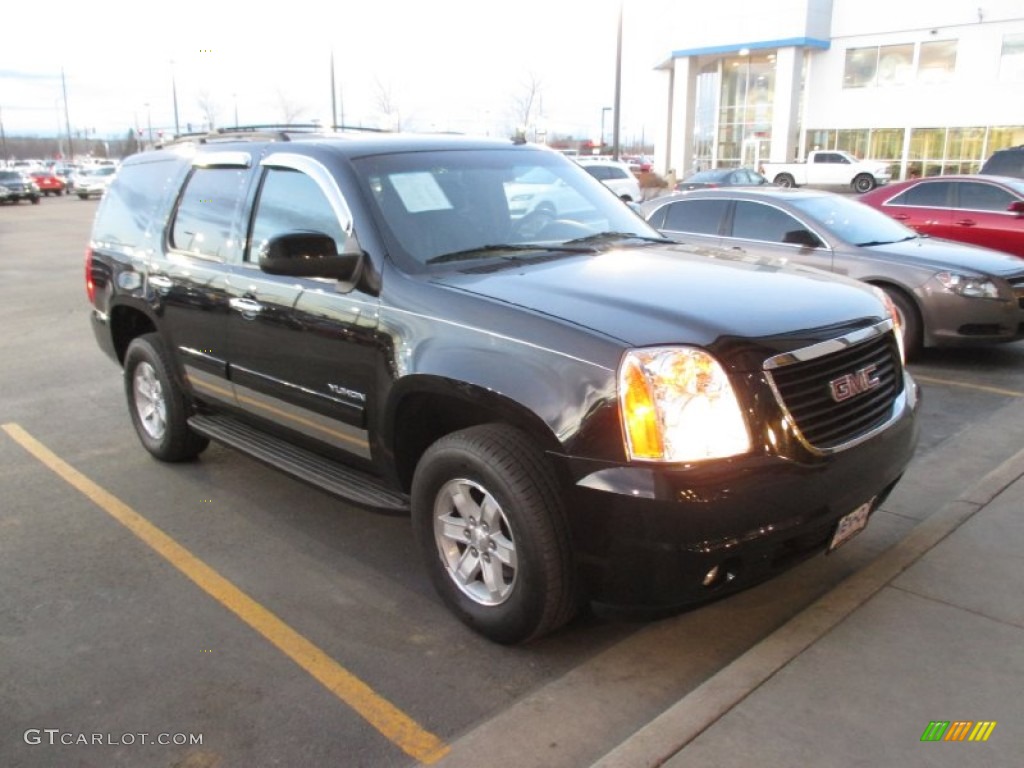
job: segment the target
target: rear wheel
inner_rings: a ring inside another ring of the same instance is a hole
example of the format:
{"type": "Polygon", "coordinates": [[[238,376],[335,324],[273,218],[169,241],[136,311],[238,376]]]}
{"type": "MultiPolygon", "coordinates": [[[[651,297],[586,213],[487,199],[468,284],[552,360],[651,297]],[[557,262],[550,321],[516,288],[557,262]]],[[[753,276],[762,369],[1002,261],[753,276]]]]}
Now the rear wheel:
{"type": "Polygon", "coordinates": [[[147,334],[133,340],[127,350],[124,363],[124,383],[132,422],[143,446],[154,456],[163,461],[174,462],[192,459],[208,447],[209,440],[191,431],[187,424],[189,404],[184,393],[171,374],[171,367],[158,334],[147,334]]]}
{"type": "Polygon", "coordinates": [[[791,188],[795,186],[795,178],[790,174],[784,173],[776,176],[773,183],[777,186],[787,188],[791,188]]]}
{"type": "Polygon", "coordinates": [[[576,586],[559,485],[542,452],[525,434],[509,426],[493,424],[474,427],[442,437],[427,450],[417,467],[412,488],[412,515],[417,539],[435,587],[449,608],[466,624],[493,641],[512,644],[540,637],[567,622],[577,610],[576,586]]]}

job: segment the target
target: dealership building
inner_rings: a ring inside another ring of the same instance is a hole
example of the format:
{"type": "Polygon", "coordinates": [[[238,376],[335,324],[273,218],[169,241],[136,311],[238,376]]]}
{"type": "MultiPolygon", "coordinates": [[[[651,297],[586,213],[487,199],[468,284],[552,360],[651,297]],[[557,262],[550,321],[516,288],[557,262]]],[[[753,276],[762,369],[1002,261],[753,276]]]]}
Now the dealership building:
{"type": "Polygon", "coordinates": [[[668,28],[674,30],[672,54],[656,68],[665,77],[666,99],[656,142],[657,166],[683,175],[711,167],[758,167],[760,163],[793,161],[816,149],[836,149],[891,163],[894,177],[975,172],[995,149],[1024,144],[1024,2],[1017,0],[720,0],[702,5],[698,14],[690,3],[675,3],[668,28]]]}

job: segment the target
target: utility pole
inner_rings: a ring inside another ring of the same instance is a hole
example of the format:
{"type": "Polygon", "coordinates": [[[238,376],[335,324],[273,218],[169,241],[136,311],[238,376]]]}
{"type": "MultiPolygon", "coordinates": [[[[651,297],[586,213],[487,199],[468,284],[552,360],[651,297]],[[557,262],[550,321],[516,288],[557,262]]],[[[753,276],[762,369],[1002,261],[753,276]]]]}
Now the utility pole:
{"type": "Polygon", "coordinates": [[[331,126],[332,132],[338,125],[338,119],[336,99],[335,65],[333,48],[331,48],[330,55],[330,73],[331,95],[332,121],[331,126]]]}
{"type": "MultiPolygon", "coordinates": [[[[174,65],[174,61],[171,59],[172,75],[172,91],[175,127],[175,136],[180,135],[178,103],[176,89],[176,79],[174,65]]],[[[237,113],[236,115],[236,125],[237,123],[237,113]]]]}

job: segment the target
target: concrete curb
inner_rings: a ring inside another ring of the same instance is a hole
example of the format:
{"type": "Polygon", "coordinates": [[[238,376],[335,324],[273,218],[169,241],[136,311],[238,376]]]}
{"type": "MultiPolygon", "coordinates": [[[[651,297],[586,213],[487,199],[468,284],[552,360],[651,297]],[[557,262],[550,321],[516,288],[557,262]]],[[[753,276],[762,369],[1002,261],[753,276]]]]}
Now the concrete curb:
{"type": "Polygon", "coordinates": [[[691,692],[594,764],[591,768],[654,768],[663,764],[785,666],[812,645],[954,531],[1024,474],[1024,450],[1021,450],[983,478],[966,492],[914,527],[907,536],[858,572],[847,579],[691,692]]]}

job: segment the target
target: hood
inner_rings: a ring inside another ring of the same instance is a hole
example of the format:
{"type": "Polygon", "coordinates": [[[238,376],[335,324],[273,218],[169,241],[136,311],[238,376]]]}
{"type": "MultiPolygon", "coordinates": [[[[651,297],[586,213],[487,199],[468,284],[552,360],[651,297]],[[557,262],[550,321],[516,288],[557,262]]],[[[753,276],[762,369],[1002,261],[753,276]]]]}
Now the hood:
{"type": "Polygon", "coordinates": [[[875,246],[868,246],[866,250],[894,262],[908,263],[938,271],[960,269],[1004,277],[1024,274],[1024,259],[998,251],[941,239],[925,237],[918,237],[907,241],[875,246]]]}
{"type": "Polygon", "coordinates": [[[878,320],[885,318],[883,305],[866,285],[812,269],[783,264],[771,259],[742,258],[728,251],[681,244],[612,250],[593,254],[568,254],[558,259],[465,269],[433,276],[431,280],[444,286],[524,308],[588,328],[632,346],[684,343],[708,346],[722,339],[746,339],[791,336],[805,330],[848,325],[853,321],[878,320]]]}

